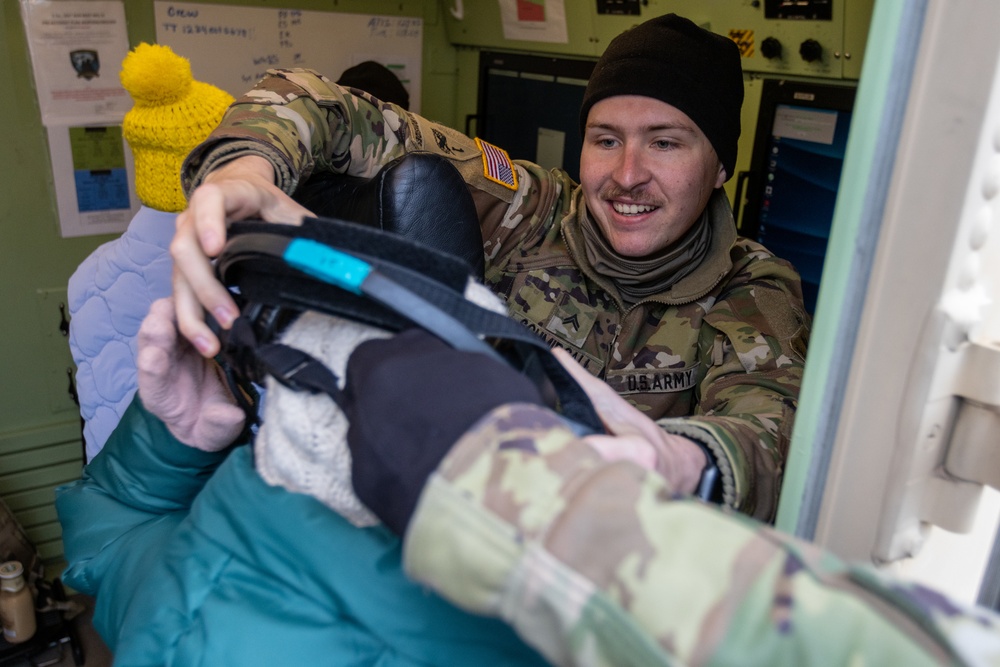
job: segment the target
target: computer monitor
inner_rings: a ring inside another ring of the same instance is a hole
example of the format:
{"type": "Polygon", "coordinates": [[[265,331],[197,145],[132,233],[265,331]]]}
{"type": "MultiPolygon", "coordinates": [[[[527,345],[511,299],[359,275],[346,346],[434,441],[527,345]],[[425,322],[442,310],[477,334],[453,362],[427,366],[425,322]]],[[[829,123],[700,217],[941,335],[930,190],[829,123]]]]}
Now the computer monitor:
{"type": "Polygon", "coordinates": [[[526,159],[548,168],[564,168],[574,179],[579,180],[579,159],[582,142],[579,125],[579,113],[587,83],[596,61],[589,60],[488,51],[483,51],[480,56],[479,94],[475,135],[506,150],[512,159],[526,159]]]}
{"type": "Polygon", "coordinates": [[[758,240],[775,254],[791,262],[801,275],[806,308],[814,312],[846,147],[855,95],[855,86],[770,79],[763,82],[760,106],[740,231],[742,235],[758,240]]]}

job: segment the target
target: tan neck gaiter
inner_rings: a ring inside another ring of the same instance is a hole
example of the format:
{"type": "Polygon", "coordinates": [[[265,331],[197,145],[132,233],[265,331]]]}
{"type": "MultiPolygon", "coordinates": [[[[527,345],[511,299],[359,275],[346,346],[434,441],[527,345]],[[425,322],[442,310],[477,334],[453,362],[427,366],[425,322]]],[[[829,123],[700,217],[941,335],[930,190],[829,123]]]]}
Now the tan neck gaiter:
{"type": "Polygon", "coordinates": [[[589,214],[581,216],[581,226],[588,261],[597,272],[612,279],[626,301],[634,303],[667,290],[675,283],[695,271],[706,256],[711,244],[712,233],[707,206],[705,211],[696,223],[677,242],[660,252],[650,256],[638,258],[624,257],[613,249],[589,214]]]}

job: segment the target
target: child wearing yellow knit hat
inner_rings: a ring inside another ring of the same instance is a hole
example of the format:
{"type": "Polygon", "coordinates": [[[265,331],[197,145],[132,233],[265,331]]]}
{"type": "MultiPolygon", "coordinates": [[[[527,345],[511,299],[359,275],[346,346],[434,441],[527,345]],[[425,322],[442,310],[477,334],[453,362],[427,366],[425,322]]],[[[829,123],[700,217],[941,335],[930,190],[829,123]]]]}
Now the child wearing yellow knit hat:
{"type": "Polygon", "coordinates": [[[186,155],[214,129],[233,100],[230,94],[214,86],[193,79],[189,61],[173,52],[169,47],[143,43],[130,52],[123,61],[120,79],[123,86],[134,100],[134,107],[124,116],[123,133],[134,154],[137,194],[143,203],[159,211],[181,212],[187,205],[180,184],[180,167],[186,155]]]}
{"type": "Polygon", "coordinates": [[[120,74],[121,83],[135,102],[123,120],[123,133],[134,155],[137,194],[143,204],[122,236],[99,247],[80,266],[69,280],[68,291],[71,318],[69,340],[77,370],[76,377],[88,461],[99,452],[134,396],[136,385],[135,351],[137,330],[153,301],[171,293],[172,261],[168,250],[174,231],[176,214],[187,206],[180,184],[180,165],[190,150],[210,133],[233,100],[231,95],[211,85],[193,79],[189,61],[165,46],[143,43],[125,57],[120,74]]]}

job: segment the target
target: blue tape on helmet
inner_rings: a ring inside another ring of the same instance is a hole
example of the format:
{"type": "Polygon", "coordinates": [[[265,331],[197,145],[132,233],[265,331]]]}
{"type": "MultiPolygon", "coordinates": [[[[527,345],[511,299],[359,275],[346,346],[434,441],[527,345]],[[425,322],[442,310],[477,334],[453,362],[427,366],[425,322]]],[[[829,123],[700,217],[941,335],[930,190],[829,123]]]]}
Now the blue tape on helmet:
{"type": "Polygon", "coordinates": [[[362,284],[372,270],[371,265],[357,258],[320,243],[307,239],[294,239],[288,245],[283,254],[284,260],[291,266],[312,276],[351,292],[360,295],[362,284]]]}

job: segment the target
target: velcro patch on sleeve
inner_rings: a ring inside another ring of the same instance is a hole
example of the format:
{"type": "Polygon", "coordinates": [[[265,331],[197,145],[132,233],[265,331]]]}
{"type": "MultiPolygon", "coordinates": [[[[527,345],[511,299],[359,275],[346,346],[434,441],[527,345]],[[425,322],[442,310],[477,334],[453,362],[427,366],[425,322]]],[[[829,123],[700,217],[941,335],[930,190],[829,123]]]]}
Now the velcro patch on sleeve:
{"type": "Polygon", "coordinates": [[[505,150],[480,139],[476,138],[476,143],[482,153],[483,171],[485,178],[512,190],[517,190],[518,186],[517,172],[508,154],[505,150]]]}

